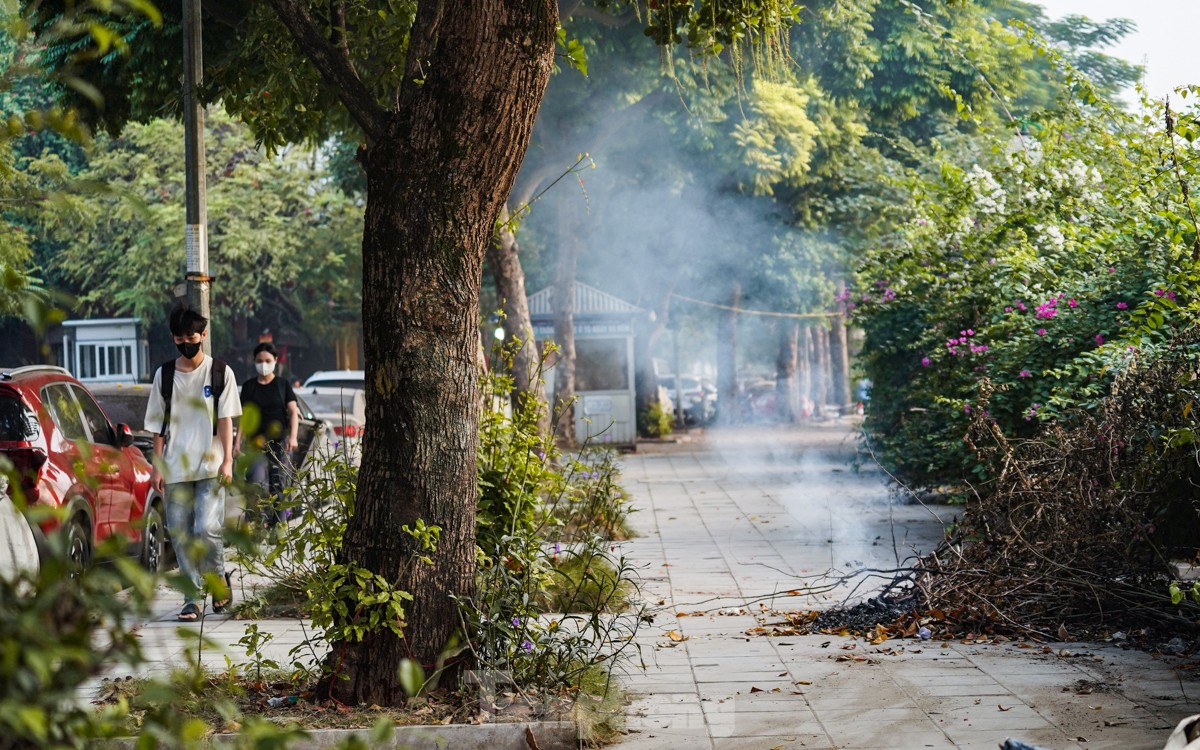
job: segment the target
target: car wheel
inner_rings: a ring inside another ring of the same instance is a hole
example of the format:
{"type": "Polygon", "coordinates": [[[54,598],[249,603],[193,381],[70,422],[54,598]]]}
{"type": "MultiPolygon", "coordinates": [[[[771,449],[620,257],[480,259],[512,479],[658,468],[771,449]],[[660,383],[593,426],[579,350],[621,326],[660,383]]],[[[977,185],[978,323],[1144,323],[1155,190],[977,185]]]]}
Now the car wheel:
{"type": "Polygon", "coordinates": [[[87,527],[83,519],[76,517],[71,521],[66,530],[67,550],[68,558],[74,570],[81,571],[90,564],[92,552],[92,541],[87,527]]]}
{"type": "Polygon", "coordinates": [[[164,520],[160,506],[156,503],[151,506],[146,515],[144,527],[142,531],[142,542],[140,560],[143,566],[150,572],[158,572],[163,569],[166,547],[166,532],[164,520]]]}

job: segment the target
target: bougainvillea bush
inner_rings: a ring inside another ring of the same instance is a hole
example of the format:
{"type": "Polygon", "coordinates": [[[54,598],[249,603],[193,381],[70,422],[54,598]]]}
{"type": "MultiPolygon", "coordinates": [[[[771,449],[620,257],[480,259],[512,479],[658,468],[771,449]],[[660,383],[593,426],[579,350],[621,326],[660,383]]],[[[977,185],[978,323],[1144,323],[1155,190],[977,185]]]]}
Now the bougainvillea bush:
{"type": "Polygon", "coordinates": [[[1174,333],[1192,325],[1196,318],[1200,263],[1195,201],[1188,197],[1197,176],[1196,111],[1173,112],[1162,103],[1143,103],[1144,113],[1132,115],[1094,101],[1068,104],[1062,112],[987,139],[972,138],[973,149],[946,147],[933,162],[908,176],[912,201],[900,226],[864,256],[857,290],[843,300],[866,335],[861,365],[873,384],[865,431],[875,455],[906,484],[916,487],[981,486],[998,471],[962,441],[985,377],[995,388],[985,415],[1008,437],[1032,437],[1046,422],[1060,422],[1095,409],[1117,373],[1136,359],[1145,365],[1174,333]]]}

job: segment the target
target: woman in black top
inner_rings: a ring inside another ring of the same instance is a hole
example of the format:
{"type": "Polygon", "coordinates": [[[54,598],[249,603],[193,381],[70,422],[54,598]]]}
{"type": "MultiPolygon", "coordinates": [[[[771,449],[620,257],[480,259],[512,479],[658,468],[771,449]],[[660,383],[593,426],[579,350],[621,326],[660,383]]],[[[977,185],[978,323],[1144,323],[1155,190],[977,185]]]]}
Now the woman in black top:
{"type": "Polygon", "coordinates": [[[262,456],[251,464],[248,478],[262,487],[269,494],[263,509],[263,518],[267,528],[274,528],[283,518],[277,502],[282,496],[286,473],[291,468],[290,456],[297,446],[299,411],[295,393],[290,383],[274,374],[277,358],[276,350],[271,343],[261,343],[253,350],[257,376],[244,381],[241,387],[243,415],[236,448],[239,453],[244,443],[262,451],[262,456]],[[256,411],[259,417],[257,427],[252,432],[246,417],[250,410],[256,411]]]}

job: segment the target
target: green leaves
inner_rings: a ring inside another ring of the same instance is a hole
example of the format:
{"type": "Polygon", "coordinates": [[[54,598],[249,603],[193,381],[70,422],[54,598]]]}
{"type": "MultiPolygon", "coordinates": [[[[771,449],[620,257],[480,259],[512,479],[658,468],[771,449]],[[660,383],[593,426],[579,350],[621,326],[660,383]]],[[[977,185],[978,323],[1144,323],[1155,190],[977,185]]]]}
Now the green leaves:
{"type": "Polygon", "coordinates": [[[557,34],[557,46],[563,51],[559,54],[565,58],[570,67],[578,71],[586,77],[588,73],[587,68],[587,56],[581,41],[575,38],[569,38],[565,28],[559,27],[557,34]]]}
{"type": "MultiPolygon", "coordinates": [[[[356,316],[361,294],[361,206],[356,196],[345,194],[313,167],[314,153],[296,148],[272,157],[255,148],[250,131],[214,108],[207,117],[209,247],[213,273],[219,279],[213,291],[214,319],[221,328],[238,319],[254,320],[261,327],[320,340],[336,337],[342,319],[356,316]]],[[[146,124],[129,126],[120,139],[101,137],[79,176],[72,179],[66,165],[52,155],[22,163],[29,180],[48,196],[25,214],[37,230],[39,255],[52,275],[78,294],[76,314],[132,315],[159,321],[169,305],[171,289],[183,273],[183,142],[181,125],[163,119],[146,124]]]]}

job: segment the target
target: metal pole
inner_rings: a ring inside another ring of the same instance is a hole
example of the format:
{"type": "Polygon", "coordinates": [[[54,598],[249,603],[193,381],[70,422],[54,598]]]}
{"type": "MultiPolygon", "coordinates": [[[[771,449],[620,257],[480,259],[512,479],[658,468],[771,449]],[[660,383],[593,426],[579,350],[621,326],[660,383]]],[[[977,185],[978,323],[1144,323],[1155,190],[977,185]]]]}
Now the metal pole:
{"type": "MultiPolygon", "coordinates": [[[[208,253],[204,139],[203,134],[203,111],[197,95],[197,87],[202,81],[202,45],[201,0],[183,0],[183,37],[184,47],[183,106],[185,141],[185,197],[186,213],[185,236],[187,267],[186,279],[187,299],[190,306],[206,318],[210,318],[210,283],[208,253]]],[[[204,352],[211,355],[211,323],[204,344],[204,352]]]]}

